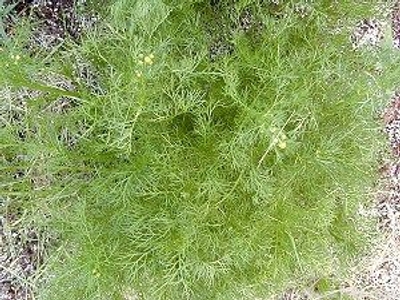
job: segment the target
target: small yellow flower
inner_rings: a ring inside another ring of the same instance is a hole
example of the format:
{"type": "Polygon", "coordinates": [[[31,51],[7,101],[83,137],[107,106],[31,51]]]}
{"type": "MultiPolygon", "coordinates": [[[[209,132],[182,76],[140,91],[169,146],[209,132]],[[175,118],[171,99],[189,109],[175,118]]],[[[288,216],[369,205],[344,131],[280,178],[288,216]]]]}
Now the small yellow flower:
{"type": "Polygon", "coordinates": [[[278,147],[281,149],[285,149],[287,147],[287,143],[285,141],[281,141],[278,143],[278,147]]]}
{"type": "Polygon", "coordinates": [[[101,274],[97,271],[99,270],[94,269],[92,272],[95,277],[98,278],[99,278],[101,274]]]}
{"type": "Polygon", "coordinates": [[[141,72],[137,70],[136,69],[135,73],[138,78],[142,77],[142,72],[141,72]]]}
{"type": "Polygon", "coordinates": [[[17,64],[17,60],[18,62],[21,58],[21,56],[19,55],[11,55],[11,59],[13,59],[15,64],[16,62],[17,64]]]}
{"type": "Polygon", "coordinates": [[[147,56],[144,58],[144,62],[149,65],[152,65],[153,63],[153,61],[151,57],[149,56],[147,56]]]}

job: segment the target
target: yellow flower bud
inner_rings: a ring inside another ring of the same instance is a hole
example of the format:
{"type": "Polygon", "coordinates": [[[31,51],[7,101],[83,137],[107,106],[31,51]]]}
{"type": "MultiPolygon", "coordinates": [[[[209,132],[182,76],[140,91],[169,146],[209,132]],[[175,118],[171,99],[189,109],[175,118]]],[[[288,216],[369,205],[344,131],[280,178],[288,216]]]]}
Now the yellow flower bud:
{"type": "Polygon", "coordinates": [[[144,59],[144,61],[145,63],[150,65],[154,63],[153,62],[152,59],[148,56],[147,55],[144,59]]]}
{"type": "Polygon", "coordinates": [[[285,149],[287,146],[286,142],[285,141],[281,141],[278,143],[278,147],[281,149],[285,149]]]}

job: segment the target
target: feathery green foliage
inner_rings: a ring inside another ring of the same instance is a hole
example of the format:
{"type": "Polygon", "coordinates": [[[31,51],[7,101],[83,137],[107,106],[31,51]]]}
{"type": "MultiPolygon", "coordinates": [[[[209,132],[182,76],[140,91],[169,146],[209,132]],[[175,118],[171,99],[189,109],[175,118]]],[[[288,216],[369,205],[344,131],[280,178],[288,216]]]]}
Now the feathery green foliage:
{"type": "Polygon", "coordinates": [[[2,82],[15,87],[24,86],[44,92],[43,97],[31,101],[23,124],[28,134],[22,142],[15,138],[20,124],[8,123],[4,128],[4,153],[10,158],[21,153],[28,157],[27,166],[48,176],[49,185],[38,190],[28,181],[14,183],[9,190],[10,198],[20,191],[28,196],[27,207],[47,216],[44,222],[59,234],[62,245],[49,269],[55,276],[43,297],[51,299],[123,299],[130,290],[146,299],[250,299],[269,295],[290,283],[333,274],[336,267],[343,266],[366,245],[367,233],[358,230],[364,220],[355,213],[359,204],[368,202],[367,192],[373,183],[380,138],[375,118],[382,101],[378,94],[392,88],[398,74],[392,63],[398,58],[384,47],[381,51],[369,53],[351,48],[349,34],[356,21],[370,14],[374,1],[304,1],[305,16],[298,12],[300,1],[283,1],[278,6],[269,1],[236,1],[116,0],[110,5],[104,18],[79,46],[71,44],[49,56],[38,52],[34,57],[23,53],[20,61],[14,62],[9,54],[22,49],[17,40],[7,44],[0,60],[7,67],[1,77],[2,82]],[[95,67],[103,93],[96,93],[76,78],[72,69],[76,56],[82,57],[95,67]],[[75,81],[78,89],[69,92],[47,86],[32,78],[50,72],[61,73],[75,81]],[[44,108],[61,95],[73,97],[79,104],[65,114],[57,114],[44,108]],[[59,137],[66,130],[78,141],[72,146],[59,137]],[[245,13],[250,13],[250,28],[245,28],[241,21],[245,13]],[[378,61],[383,65],[380,72],[375,68],[378,61]]]}

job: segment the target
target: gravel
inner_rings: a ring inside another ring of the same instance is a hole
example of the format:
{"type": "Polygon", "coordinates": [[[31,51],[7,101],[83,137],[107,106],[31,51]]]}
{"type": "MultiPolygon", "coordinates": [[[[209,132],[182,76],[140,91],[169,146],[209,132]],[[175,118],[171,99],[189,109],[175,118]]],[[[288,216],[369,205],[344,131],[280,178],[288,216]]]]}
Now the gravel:
{"type": "Polygon", "coordinates": [[[40,243],[37,231],[33,228],[24,227],[19,225],[20,216],[15,213],[6,213],[5,202],[0,202],[3,214],[0,217],[0,300],[23,300],[33,299],[33,294],[35,278],[35,274],[43,263],[43,250],[40,243]]]}

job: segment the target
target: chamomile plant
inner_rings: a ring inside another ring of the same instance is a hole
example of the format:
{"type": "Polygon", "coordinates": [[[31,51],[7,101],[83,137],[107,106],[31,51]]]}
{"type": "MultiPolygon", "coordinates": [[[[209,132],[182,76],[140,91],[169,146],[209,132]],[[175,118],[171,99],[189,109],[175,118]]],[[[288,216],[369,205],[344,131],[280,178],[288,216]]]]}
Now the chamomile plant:
{"type": "MultiPolygon", "coordinates": [[[[392,89],[397,68],[393,64],[397,57],[388,50],[382,56],[352,49],[349,36],[356,20],[370,15],[374,3],[347,0],[338,2],[325,1],[300,3],[307,6],[300,15],[297,1],[167,1],[135,1],[115,0],[109,7],[97,27],[74,49],[97,70],[104,93],[97,94],[82,86],[78,86],[79,105],[65,115],[50,117],[61,127],[68,119],[72,127],[83,124],[73,148],[55,142],[56,134],[43,134],[41,142],[52,158],[53,170],[65,170],[64,177],[54,176],[53,190],[36,204],[49,210],[51,228],[59,233],[64,246],[57,253],[63,263],[55,261],[49,268],[52,276],[43,292],[44,299],[128,299],[128,295],[142,299],[251,299],[268,296],[292,284],[301,285],[310,278],[329,277],[338,269],[345,269],[348,263],[367,246],[371,232],[358,230],[366,221],[356,213],[360,204],[368,204],[367,192],[376,178],[377,151],[382,143],[375,112],[382,104],[382,99],[376,96],[384,89],[392,89]],[[383,71],[376,74],[373,67],[383,56],[383,71]]],[[[68,69],[68,52],[62,52],[64,69],[68,69]]],[[[48,119],[42,117],[36,121],[43,126],[48,119]]]]}

